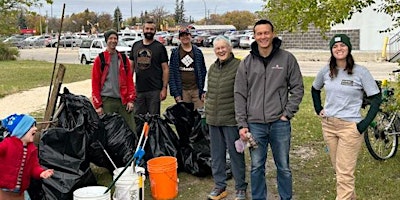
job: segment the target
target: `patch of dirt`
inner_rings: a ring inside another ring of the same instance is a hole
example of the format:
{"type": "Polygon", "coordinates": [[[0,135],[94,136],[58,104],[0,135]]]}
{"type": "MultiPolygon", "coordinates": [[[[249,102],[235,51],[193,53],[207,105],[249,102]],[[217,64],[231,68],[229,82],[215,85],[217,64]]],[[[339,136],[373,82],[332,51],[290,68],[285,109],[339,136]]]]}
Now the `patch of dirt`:
{"type": "Polygon", "coordinates": [[[310,147],[306,146],[295,146],[293,147],[292,148],[291,155],[297,157],[295,158],[300,158],[300,159],[305,161],[310,160],[317,154],[316,150],[310,147]]]}

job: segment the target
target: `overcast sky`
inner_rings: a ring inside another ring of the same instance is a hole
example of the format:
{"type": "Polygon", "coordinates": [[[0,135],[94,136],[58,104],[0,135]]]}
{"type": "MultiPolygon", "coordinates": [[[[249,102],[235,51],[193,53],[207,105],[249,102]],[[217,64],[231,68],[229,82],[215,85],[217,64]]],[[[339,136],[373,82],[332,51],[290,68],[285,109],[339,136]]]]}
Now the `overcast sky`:
{"type": "MultiPolygon", "coordinates": [[[[113,14],[116,7],[119,7],[123,15],[124,20],[131,17],[131,1],[132,3],[132,10],[133,16],[140,16],[140,13],[145,10],[150,11],[157,7],[163,6],[165,10],[171,13],[174,13],[176,0],[54,0],[53,6],[44,4],[40,11],[42,15],[54,16],[59,18],[61,17],[63,4],[65,3],[65,15],[70,15],[73,13],[83,12],[86,8],[99,14],[103,12],[113,14]]],[[[189,15],[196,20],[204,18],[206,9],[207,14],[222,14],[228,11],[239,10],[247,10],[253,12],[261,10],[266,3],[261,0],[184,0],[185,17],[189,18],[189,15]]],[[[39,8],[31,8],[38,12],[39,12],[39,8]]]]}

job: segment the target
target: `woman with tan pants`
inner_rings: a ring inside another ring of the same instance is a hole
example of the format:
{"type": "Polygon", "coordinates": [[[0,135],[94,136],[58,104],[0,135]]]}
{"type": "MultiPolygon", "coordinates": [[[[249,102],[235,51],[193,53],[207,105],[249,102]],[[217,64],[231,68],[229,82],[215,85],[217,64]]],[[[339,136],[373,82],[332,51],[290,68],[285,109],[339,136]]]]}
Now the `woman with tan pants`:
{"type": "Polygon", "coordinates": [[[381,101],[381,96],[380,91],[374,79],[370,73],[365,67],[355,64],[351,53],[352,47],[349,36],[343,34],[336,34],[330,41],[331,58],[329,64],[321,69],[314,81],[312,87],[312,95],[315,111],[321,118],[323,136],[328,148],[330,157],[336,176],[336,187],[337,193],[336,200],[356,200],[355,187],[355,178],[354,174],[359,153],[363,142],[363,138],[362,134],[367,128],[378,112],[381,101]],[[360,112],[363,99],[364,92],[373,100],[367,115],[363,120],[360,112]],[[324,107],[322,107],[320,93],[323,86],[325,90],[326,95],[324,107]]]}

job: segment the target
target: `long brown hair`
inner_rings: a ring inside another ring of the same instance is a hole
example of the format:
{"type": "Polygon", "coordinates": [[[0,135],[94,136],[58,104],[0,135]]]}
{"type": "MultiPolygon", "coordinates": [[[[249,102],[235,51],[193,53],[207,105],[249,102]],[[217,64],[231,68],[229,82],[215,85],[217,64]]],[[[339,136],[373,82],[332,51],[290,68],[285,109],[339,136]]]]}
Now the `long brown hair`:
{"type": "MultiPolygon", "coordinates": [[[[333,78],[337,77],[338,71],[337,67],[336,58],[331,54],[329,65],[330,72],[329,76],[332,78],[333,78]]],[[[355,62],[351,53],[349,53],[346,57],[346,65],[345,70],[349,75],[353,74],[353,67],[354,69],[355,62]]]]}

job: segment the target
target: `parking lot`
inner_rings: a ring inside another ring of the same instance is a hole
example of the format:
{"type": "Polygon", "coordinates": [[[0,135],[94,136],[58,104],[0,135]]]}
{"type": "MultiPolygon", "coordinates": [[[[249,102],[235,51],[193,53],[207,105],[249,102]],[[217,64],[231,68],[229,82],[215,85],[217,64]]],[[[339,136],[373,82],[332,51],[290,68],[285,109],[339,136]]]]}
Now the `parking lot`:
{"type": "MultiPolygon", "coordinates": [[[[330,51],[316,50],[294,50],[288,50],[293,53],[299,62],[300,68],[304,76],[315,76],[321,67],[327,64],[330,55],[330,51]]],[[[371,72],[376,79],[381,79],[388,78],[391,71],[398,68],[398,63],[391,63],[384,61],[380,61],[380,52],[367,52],[355,51],[352,52],[357,64],[366,66],[371,72]]],[[[56,48],[32,48],[30,49],[20,49],[20,59],[31,60],[39,60],[51,62],[54,62],[56,53],[56,48]]],[[[70,64],[79,64],[78,55],[78,47],[60,47],[58,54],[57,63],[70,64]]],[[[201,48],[205,58],[206,66],[209,67],[216,59],[212,48],[202,47],[201,48]]],[[[243,58],[249,54],[249,49],[241,49],[235,48],[233,52],[237,58],[243,58]]],[[[173,46],[167,46],[169,56],[171,51],[170,51],[173,46]]],[[[91,65],[82,65],[86,67],[91,67],[91,65]]]]}

